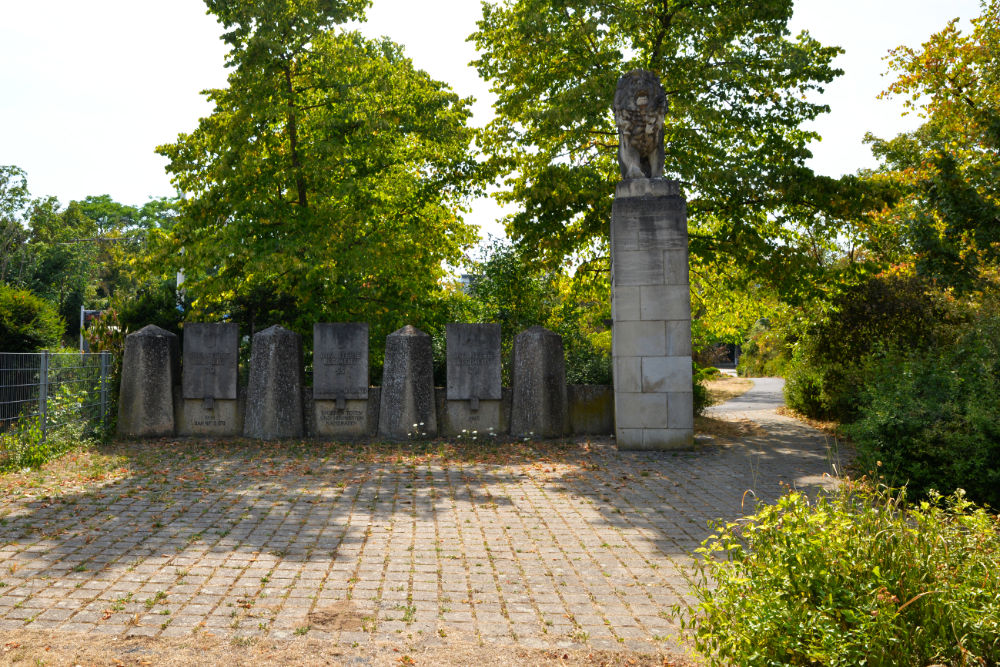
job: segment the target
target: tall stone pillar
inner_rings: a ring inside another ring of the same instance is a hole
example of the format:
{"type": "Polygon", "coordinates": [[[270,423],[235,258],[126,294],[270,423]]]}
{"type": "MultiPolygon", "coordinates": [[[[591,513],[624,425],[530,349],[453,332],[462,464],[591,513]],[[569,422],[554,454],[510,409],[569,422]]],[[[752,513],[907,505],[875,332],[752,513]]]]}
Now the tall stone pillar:
{"type": "Polygon", "coordinates": [[[686,202],[680,194],[678,182],[660,178],[623,180],[617,187],[611,222],[613,347],[616,438],[619,449],[665,450],[689,447],[693,442],[693,406],[691,324],[686,202]]]}
{"type": "Polygon", "coordinates": [[[614,112],[619,134],[619,162],[623,179],[617,186],[611,225],[613,340],[613,361],[616,437],[619,449],[667,450],[687,447],[693,444],[693,390],[692,381],[690,292],[688,274],[687,210],[677,182],[665,179],[664,119],[668,106],[667,96],[655,73],[637,69],[620,77],[614,100],[614,112]]]}

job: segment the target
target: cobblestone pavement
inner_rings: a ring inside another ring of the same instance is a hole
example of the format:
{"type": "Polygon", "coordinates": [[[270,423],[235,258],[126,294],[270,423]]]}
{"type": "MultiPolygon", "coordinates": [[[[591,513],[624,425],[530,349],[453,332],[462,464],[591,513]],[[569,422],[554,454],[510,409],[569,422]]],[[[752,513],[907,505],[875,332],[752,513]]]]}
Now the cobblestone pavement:
{"type": "Polygon", "coordinates": [[[764,499],[776,496],[782,483],[803,486],[826,484],[831,467],[824,435],[773,412],[781,385],[763,380],[745,396],[715,411],[716,417],[753,417],[770,433],[732,445],[705,445],[697,453],[620,453],[604,438],[552,450],[538,444],[539,458],[473,460],[408,454],[405,445],[368,457],[347,456],[335,446],[312,444],[290,448],[189,443],[168,447],[155,466],[135,469],[129,477],[83,493],[6,505],[0,527],[0,627],[173,637],[206,631],[222,637],[325,638],[347,643],[466,636],[484,641],[546,647],[584,643],[596,648],[667,649],[676,630],[669,613],[686,589],[679,567],[708,532],[707,521],[748,513],[747,489],[764,499]]]}

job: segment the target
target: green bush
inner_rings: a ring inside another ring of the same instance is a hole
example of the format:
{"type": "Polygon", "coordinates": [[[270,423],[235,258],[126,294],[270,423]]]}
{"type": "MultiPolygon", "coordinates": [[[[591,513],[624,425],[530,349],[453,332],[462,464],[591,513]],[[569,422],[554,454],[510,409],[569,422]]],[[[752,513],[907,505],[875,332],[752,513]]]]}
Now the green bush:
{"type": "Polygon", "coordinates": [[[16,289],[5,285],[0,285],[0,352],[22,353],[35,351],[48,347],[59,347],[65,326],[55,307],[28,291],[16,289]]]}
{"type": "Polygon", "coordinates": [[[693,392],[694,414],[698,416],[702,415],[705,409],[713,404],[712,400],[705,384],[706,381],[717,377],[721,374],[718,369],[714,367],[700,367],[697,363],[693,363],[693,392]]]}
{"type": "Polygon", "coordinates": [[[855,418],[861,402],[860,392],[867,379],[873,357],[891,349],[907,349],[915,352],[933,347],[945,310],[938,299],[920,279],[890,275],[873,277],[847,289],[833,300],[831,311],[812,325],[798,343],[794,354],[786,369],[786,399],[789,406],[810,417],[848,422],[855,418]]]}
{"type": "Polygon", "coordinates": [[[903,496],[845,483],[837,493],[812,500],[801,492],[789,492],[772,505],[760,504],[755,515],[721,527],[699,550],[691,580],[696,605],[680,609],[682,626],[712,665],[925,666],[934,663],[973,665],[999,664],[1000,653],[1000,533],[996,516],[970,503],[960,494],[907,507],[903,496]]]}
{"type": "Polygon", "coordinates": [[[852,360],[848,363],[832,362],[822,364],[800,351],[796,352],[786,369],[784,393],[787,405],[798,412],[817,419],[834,419],[847,420],[856,414],[860,401],[859,393],[863,380],[867,375],[871,360],[868,356],[852,360]]]}
{"type": "Polygon", "coordinates": [[[913,494],[925,495],[932,489],[947,493],[962,487],[974,501],[1000,507],[1000,315],[993,314],[968,326],[956,342],[916,355],[889,355],[877,365],[864,389],[859,419],[844,430],[855,442],[858,453],[857,464],[867,471],[878,471],[893,485],[907,484],[913,494]]]}

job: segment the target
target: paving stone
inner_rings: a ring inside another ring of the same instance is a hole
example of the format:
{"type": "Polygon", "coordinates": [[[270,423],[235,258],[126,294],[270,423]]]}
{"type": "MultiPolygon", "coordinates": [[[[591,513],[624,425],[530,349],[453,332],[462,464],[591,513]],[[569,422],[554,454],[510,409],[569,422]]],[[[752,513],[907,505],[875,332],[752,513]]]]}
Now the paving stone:
{"type": "Polygon", "coordinates": [[[541,647],[578,646],[584,632],[591,648],[659,650],[667,645],[654,639],[677,633],[667,614],[688,590],[680,570],[708,531],[708,520],[737,518],[744,513],[743,494],[749,489],[764,500],[780,494],[779,481],[809,488],[828,470],[825,437],[761,405],[760,398],[780,391],[763,380],[748,398],[712,409],[723,418],[752,418],[774,435],[676,456],[661,452],[617,452],[609,440],[594,439],[588,453],[540,466],[528,464],[431,463],[417,467],[346,460],[308,452],[284,455],[279,448],[268,450],[268,462],[225,450],[201,452],[196,463],[206,480],[196,491],[177,480],[158,481],[143,475],[112,483],[83,503],[42,508],[17,498],[7,502],[7,525],[0,528],[0,571],[9,572],[0,591],[0,628],[43,627],[51,632],[80,631],[123,636],[129,632],[183,638],[199,627],[221,637],[298,638],[294,630],[309,625],[308,612],[348,600],[370,631],[328,633],[317,627],[305,637],[347,643],[434,636],[441,627],[448,636],[541,647]],[[100,526],[101,545],[87,545],[77,536],[100,526]],[[22,532],[26,522],[47,527],[44,541],[22,532]],[[148,611],[145,602],[162,591],[168,597],[148,611]],[[125,624],[139,613],[139,627],[125,624]],[[98,552],[106,565],[94,566],[98,552]],[[311,476],[294,472],[308,466],[311,476]]]}

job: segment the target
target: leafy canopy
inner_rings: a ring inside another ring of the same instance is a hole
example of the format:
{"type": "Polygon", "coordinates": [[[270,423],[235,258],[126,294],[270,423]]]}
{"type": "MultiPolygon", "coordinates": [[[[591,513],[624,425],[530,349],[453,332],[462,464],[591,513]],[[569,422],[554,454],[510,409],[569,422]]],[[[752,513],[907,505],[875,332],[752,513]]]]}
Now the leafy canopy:
{"type": "Polygon", "coordinates": [[[276,322],[304,331],[323,318],[370,321],[377,336],[407,322],[420,325],[427,304],[440,297],[444,262],[457,263],[476,235],[460,218],[477,166],[471,156],[470,103],[413,66],[396,44],[334,29],[335,23],[357,16],[367,2],[325,2],[318,0],[262,0],[253,3],[208,1],[209,8],[230,30],[223,38],[231,45],[229,87],[207,92],[216,109],[196,130],[157,150],[168,158],[174,184],[184,196],[181,218],[159,246],[158,261],[187,271],[185,287],[196,318],[235,317],[251,330],[276,322]]]}
{"type": "Polygon", "coordinates": [[[919,48],[900,47],[892,51],[888,65],[898,77],[884,94],[906,96],[907,106],[926,120],[917,130],[886,141],[869,135],[873,150],[883,163],[881,173],[875,176],[893,184],[902,194],[898,204],[885,212],[884,223],[898,227],[908,250],[912,253],[919,273],[964,290],[975,286],[983,271],[995,268],[1000,260],[1000,119],[1000,0],[982,0],[982,15],[972,21],[972,33],[962,34],[955,19],[919,48]]]}
{"type": "Polygon", "coordinates": [[[498,97],[495,117],[480,139],[505,187],[498,198],[522,208],[507,219],[508,234],[554,263],[575,252],[601,249],[606,238],[614,185],[620,179],[616,160],[617,134],[611,109],[618,76],[634,68],[650,69],[660,75],[670,103],[666,125],[666,175],[684,182],[690,202],[693,254],[726,252],[791,278],[809,259],[796,252],[804,226],[815,223],[814,210],[796,204],[817,197],[811,172],[802,165],[810,155],[806,145],[817,136],[801,126],[829,109],[808,99],[841,72],[830,65],[840,49],[824,46],[804,32],[792,39],[787,28],[793,0],[615,0],[499,0],[484,2],[484,16],[472,38],[483,55],[475,64],[498,97]]]}

